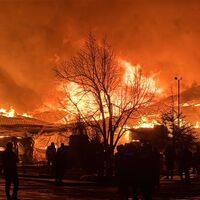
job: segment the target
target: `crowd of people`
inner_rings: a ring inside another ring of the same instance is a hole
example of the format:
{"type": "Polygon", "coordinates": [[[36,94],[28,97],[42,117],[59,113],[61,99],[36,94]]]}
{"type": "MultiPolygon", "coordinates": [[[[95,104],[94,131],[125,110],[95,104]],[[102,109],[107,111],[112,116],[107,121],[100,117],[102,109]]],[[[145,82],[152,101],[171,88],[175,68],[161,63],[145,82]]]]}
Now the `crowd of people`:
{"type": "Polygon", "coordinates": [[[117,178],[119,189],[120,194],[125,200],[132,196],[133,200],[138,199],[138,194],[142,195],[145,200],[150,200],[155,189],[160,187],[160,176],[166,176],[166,179],[174,179],[174,173],[176,170],[176,175],[179,175],[181,182],[190,183],[190,172],[193,168],[193,172],[199,173],[200,165],[200,151],[198,150],[194,153],[185,145],[180,146],[175,148],[170,142],[163,151],[164,152],[159,152],[157,148],[153,147],[150,143],[143,142],[145,143],[131,143],[123,145],[119,145],[117,148],[117,152],[115,155],[115,173],[117,178]]]}
{"type": "MultiPolygon", "coordinates": [[[[200,149],[198,148],[194,153],[185,145],[179,146],[178,148],[170,143],[166,146],[162,153],[157,148],[153,147],[150,143],[146,142],[141,143],[137,142],[138,143],[129,143],[124,145],[120,145],[117,147],[117,151],[114,157],[114,167],[115,175],[119,189],[119,192],[123,199],[127,199],[131,197],[135,200],[138,200],[138,195],[142,195],[144,200],[151,200],[154,190],[160,186],[160,175],[166,175],[166,179],[173,179],[175,170],[180,177],[180,180],[185,183],[190,183],[190,173],[191,169],[198,174],[200,174],[200,149]]],[[[2,166],[5,178],[5,189],[7,200],[18,200],[17,196],[18,190],[18,179],[17,164],[19,160],[12,142],[8,142],[6,148],[1,157],[2,166]],[[11,185],[13,182],[13,190],[11,195],[11,185]]],[[[55,175],[55,181],[57,185],[62,184],[66,168],[69,164],[67,147],[62,143],[60,147],[56,150],[55,144],[51,143],[47,148],[46,153],[47,163],[49,171],[55,175]]]]}
{"type": "Polygon", "coordinates": [[[62,183],[64,176],[66,168],[68,154],[67,151],[67,146],[64,145],[64,143],[61,143],[61,145],[57,150],[54,143],[52,141],[51,145],[48,146],[46,151],[46,155],[48,166],[49,171],[53,174],[55,175],[55,181],[57,185],[63,184],[62,183]]]}
{"type": "MultiPolygon", "coordinates": [[[[177,149],[174,148],[172,144],[168,144],[166,148],[164,153],[165,157],[167,179],[173,179],[174,173],[175,165],[177,165],[178,172],[180,176],[181,181],[183,182],[190,183],[190,169],[193,165],[193,168],[195,168],[193,164],[194,163],[194,159],[196,159],[195,153],[194,155],[192,155],[192,151],[190,151],[188,147],[184,145],[181,146],[177,149]]],[[[196,170],[198,170],[198,166],[196,166],[196,170]]]]}
{"type": "Polygon", "coordinates": [[[151,199],[154,187],[159,186],[160,168],[160,155],[157,149],[152,147],[149,143],[145,143],[141,145],[137,143],[135,144],[131,144],[121,145],[117,147],[117,152],[115,155],[115,163],[117,182],[118,180],[119,191],[121,195],[124,199],[128,199],[131,195],[136,200],[139,192],[141,192],[145,200],[151,199]]]}

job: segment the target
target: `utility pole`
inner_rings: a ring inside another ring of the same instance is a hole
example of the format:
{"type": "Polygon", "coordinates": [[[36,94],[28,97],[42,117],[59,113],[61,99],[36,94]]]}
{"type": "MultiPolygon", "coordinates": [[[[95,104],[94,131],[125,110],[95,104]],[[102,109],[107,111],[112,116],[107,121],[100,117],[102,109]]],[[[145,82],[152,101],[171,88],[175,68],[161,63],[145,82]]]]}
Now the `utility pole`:
{"type": "Polygon", "coordinates": [[[178,96],[177,100],[178,98],[178,107],[177,105],[178,109],[178,127],[180,127],[180,116],[181,110],[180,103],[181,105],[180,96],[180,82],[182,79],[182,77],[174,77],[175,81],[176,79],[177,81],[178,86],[177,84],[178,89],[177,87],[178,91],[176,92],[178,92],[177,96],[178,96]]]}

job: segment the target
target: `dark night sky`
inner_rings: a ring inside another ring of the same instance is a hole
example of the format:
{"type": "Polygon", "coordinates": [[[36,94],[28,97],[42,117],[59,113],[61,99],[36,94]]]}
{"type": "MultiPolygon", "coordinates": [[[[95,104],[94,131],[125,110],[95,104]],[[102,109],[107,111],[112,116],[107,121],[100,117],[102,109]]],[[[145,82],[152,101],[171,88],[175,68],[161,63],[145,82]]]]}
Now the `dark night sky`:
{"type": "Polygon", "coordinates": [[[19,111],[25,112],[34,110],[38,107],[45,101],[47,101],[53,97],[54,75],[52,69],[59,60],[59,58],[64,58],[68,59],[80,46],[86,37],[88,32],[93,31],[99,37],[106,35],[119,56],[134,64],[141,64],[144,71],[151,74],[155,73],[159,79],[158,82],[164,87],[171,87],[166,83],[171,83],[174,75],[180,75],[184,77],[184,83],[185,87],[191,85],[194,81],[199,82],[200,50],[199,52],[200,40],[200,1],[188,0],[120,0],[55,0],[0,0],[0,107],[8,107],[12,105],[19,111]]]}

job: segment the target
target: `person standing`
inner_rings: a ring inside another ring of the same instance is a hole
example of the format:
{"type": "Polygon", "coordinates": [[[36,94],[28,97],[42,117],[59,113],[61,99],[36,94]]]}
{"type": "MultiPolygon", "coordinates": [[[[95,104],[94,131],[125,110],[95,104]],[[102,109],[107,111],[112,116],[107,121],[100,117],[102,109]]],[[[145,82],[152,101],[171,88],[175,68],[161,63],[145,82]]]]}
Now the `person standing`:
{"type": "Polygon", "coordinates": [[[125,162],[125,149],[123,145],[119,145],[118,147],[117,145],[117,153],[116,153],[114,158],[115,160],[115,173],[117,180],[117,182],[119,193],[121,197],[122,198],[123,198],[127,199],[128,197],[128,187],[125,179],[126,177],[125,178],[126,173],[125,162]]]}
{"type": "Polygon", "coordinates": [[[56,154],[56,150],[54,142],[52,142],[51,145],[48,146],[46,152],[46,157],[48,162],[48,166],[50,167],[53,166],[55,159],[56,154]]]}
{"type": "Polygon", "coordinates": [[[192,153],[187,146],[183,145],[185,146],[181,147],[178,158],[179,172],[181,181],[186,183],[190,183],[190,169],[192,161],[192,153]],[[186,176],[183,176],[184,175],[186,176]]]}
{"type": "Polygon", "coordinates": [[[155,168],[156,170],[155,163],[153,149],[151,144],[147,142],[146,142],[142,144],[140,153],[139,164],[138,170],[140,175],[140,187],[142,194],[144,200],[152,200],[153,198],[153,194],[155,187],[156,181],[155,168]]]}
{"type": "Polygon", "coordinates": [[[161,164],[161,160],[162,158],[160,153],[157,148],[154,147],[152,151],[152,172],[155,188],[156,186],[159,190],[160,184],[160,178],[161,164]]]}
{"type": "Polygon", "coordinates": [[[192,162],[193,172],[197,174],[198,175],[200,175],[200,146],[197,146],[197,148],[192,157],[192,162]]]}
{"type": "Polygon", "coordinates": [[[168,180],[170,176],[171,179],[173,179],[174,165],[175,165],[176,153],[175,149],[172,144],[168,144],[165,150],[165,154],[164,152],[165,157],[165,161],[167,172],[167,178],[168,180]]]}
{"type": "Polygon", "coordinates": [[[17,156],[13,151],[13,144],[10,142],[8,142],[5,150],[2,155],[2,157],[3,169],[5,177],[5,191],[7,199],[8,200],[19,200],[17,197],[18,192],[18,188],[19,184],[18,177],[17,165],[18,161],[19,161],[17,156]],[[12,182],[14,186],[13,188],[12,197],[10,194],[11,186],[12,182]]]}
{"type": "Polygon", "coordinates": [[[67,161],[67,149],[65,145],[63,144],[65,143],[61,143],[61,145],[58,149],[57,154],[56,152],[55,165],[55,170],[56,170],[55,174],[56,178],[55,176],[55,181],[57,185],[62,185],[64,176],[65,174],[66,167],[67,161]]]}

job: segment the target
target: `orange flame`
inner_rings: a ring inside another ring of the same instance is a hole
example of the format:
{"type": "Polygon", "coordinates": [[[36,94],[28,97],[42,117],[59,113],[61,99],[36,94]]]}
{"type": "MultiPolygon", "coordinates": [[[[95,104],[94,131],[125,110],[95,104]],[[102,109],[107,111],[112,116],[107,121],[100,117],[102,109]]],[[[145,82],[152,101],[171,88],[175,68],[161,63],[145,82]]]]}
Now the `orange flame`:
{"type": "Polygon", "coordinates": [[[137,125],[134,126],[135,129],[142,128],[154,128],[154,126],[160,124],[154,119],[150,121],[147,117],[143,116],[142,116],[140,121],[139,121],[137,125]]]}
{"type": "MultiPolygon", "coordinates": [[[[67,97],[63,97],[61,101],[62,101],[63,109],[67,110],[71,114],[65,117],[70,121],[73,118],[72,113],[76,114],[75,113],[75,107],[80,110],[82,114],[86,116],[91,110],[96,111],[94,110],[98,110],[98,105],[97,107],[96,102],[93,96],[89,94],[84,94],[81,87],[77,84],[72,82],[68,83],[63,83],[56,88],[60,92],[67,92],[68,96],[67,97]],[[70,97],[71,101],[71,102],[68,101],[68,97],[70,97]]],[[[140,65],[133,65],[129,62],[126,61],[122,59],[119,59],[119,62],[124,69],[123,82],[124,84],[129,86],[129,85],[133,84],[136,74],[140,71],[141,67],[140,65]]],[[[150,94],[152,92],[156,92],[157,94],[161,94],[163,90],[162,89],[157,87],[157,85],[156,81],[153,76],[149,77],[142,76],[141,78],[141,82],[147,82],[149,89],[150,94]]],[[[113,97],[112,101],[117,105],[118,105],[120,100],[117,93],[113,95],[113,97]]],[[[104,110],[105,117],[109,115],[108,110],[104,110]]],[[[95,118],[97,120],[101,119],[102,116],[96,115],[95,118]]],[[[114,115],[118,115],[117,114],[118,111],[113,108],[114,115]]]]}
{"type": "MultiPolygon", "coordinates": [[[[140,70],[141,72],[141,65],[137,64],[138,65],[133,65],[129,62],[126,61],[122,59],[119,60],[122,65],[123,66],[125,70],[124,76],[123,80],[124,78],[124,83],[128,85],[130,85],[132,84],[135,77],[135,74],[139,72],[140,70]]],[[[155,79],[154,78],[154,74],[153,76],[147,77],[142,76],[141,78],[142,80],[140,81],[147,81],[149,85],[150,89],[150,92],[156,92],[157,94],[161,94],[163,91],[163,89],[158,87],[155,79]]]]}
{"type": "Polygon", "coordinates": [[[10,118],[18,116],[29,117],[29,118],[32,117],[32,116],[26,113],[24,113],[20,114],[16,113],[15,109],[11,107],[9,110],[7,110],[4,108],[0,108],[0,116],[9,117],[10,118]]]}
{"type": "Polygon", "coordinates": [[[200,127],[200,122],[198,121],[197,121],[194,127],[194,128],[199,129],[200,127]]]}

